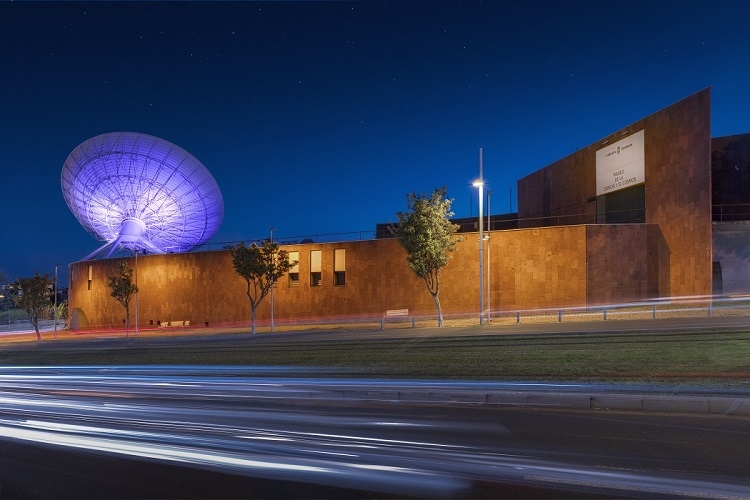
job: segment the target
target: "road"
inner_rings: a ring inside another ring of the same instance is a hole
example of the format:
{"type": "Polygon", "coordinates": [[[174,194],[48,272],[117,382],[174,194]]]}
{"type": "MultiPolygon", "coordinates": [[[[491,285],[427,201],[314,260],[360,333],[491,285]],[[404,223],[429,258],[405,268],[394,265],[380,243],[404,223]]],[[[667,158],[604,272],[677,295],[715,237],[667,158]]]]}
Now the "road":
{"type": "MultiPolygon", "coordinates": [[[[719,414],[682,415],[562,409],[530,409],[522,407],[361,398],[357,395],[382,389],[381,381],[339,380],[335,383],[346,386],[349,397],[309,398],[309,391],[332,382],[315,372],[301,371],[283,378],[271,368],[223,367],[53,367],[0,369],[0,497],[87,498],[302,498],[441,497],[452,498],[579,497],[750,498],[750,427],[746,418],[719,414]]],[[[533,388],[502,384],[504,390],[529,391],[533,388]]],[[[445,385],[437,384],[428,391],[447,390],[445,385]]]]}

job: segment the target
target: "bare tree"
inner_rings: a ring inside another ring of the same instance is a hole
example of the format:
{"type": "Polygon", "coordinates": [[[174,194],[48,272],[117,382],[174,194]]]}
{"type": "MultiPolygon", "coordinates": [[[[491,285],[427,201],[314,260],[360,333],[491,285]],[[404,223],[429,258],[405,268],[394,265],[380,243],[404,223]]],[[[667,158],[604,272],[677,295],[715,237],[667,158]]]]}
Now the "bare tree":
{"type": "Polygon", "coordinates": [[[408,264],[418,278],[423,279],[434,301],[437,310],[438,326],[443,326],[443,317],[439,299],[440,283],[440,271],[448,263],[450,256],[460,238],[454,237],[459,226],[450,222],[452,199],[446,199],[447,190],[443,187],[435,190],[431,195],[411,193],[407,197],[407,212],[397,212],[398,223],[388,228],[406,251],[408,264]]]}
{"type": "Polygon", "coordinates": [[[41,337],[39,329],[39,321],[41,314],[50,307],[52,290],[51,286],[53,282],[49,274],[40,275],[37,271],[34,276],[29,278],[19,278],[10,284],[9,288],[13,299],[16,305],[27,313],[35,329],[37,340],[41,342],[41,337]]]}
{"type": "Polygon", "coordinates": [[[125,308],[126,316],[126,332],[130,332],[129,305],[134,295],[138,292],[138,288],[133,282],[133,269],[128,266],[127,262],[121,261],[118,265],[118,275],[108,277],[108,285],[111,290],[111,296],[115,298],[125,308]]]}
{"type": "Polygon", "coordinates": [[[243,242],[234,246],[230,249],[233,260],[233,265],[236,272],[245,279],[247,286],[246,293],[251,303],[251,328],[252,334],[256,334],[256,312],[258,307],[276,281],[285,275],[298,261],[290,262],[287,251],[279,249],[279,245],[265,240],[260,247],[254,243],[247,247],[243,242]]]}

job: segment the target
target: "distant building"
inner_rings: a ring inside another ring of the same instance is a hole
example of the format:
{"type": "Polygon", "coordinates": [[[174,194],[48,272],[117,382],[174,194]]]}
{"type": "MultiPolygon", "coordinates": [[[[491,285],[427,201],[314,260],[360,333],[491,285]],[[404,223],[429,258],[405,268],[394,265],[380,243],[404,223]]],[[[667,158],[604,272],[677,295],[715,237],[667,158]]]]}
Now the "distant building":
{"type": "MultiPolygon", "coordinates": [[[[593,305],[715,293],[750,293],[750,134],[712,139],[710,133],[710,89],[705,89],[619,130],[531,174],[518,181],[518,214],[492,215],[489,241],[491,306],[494,311],[593,305]]],[[[391,309],[408,309],[413,314],[435,315],[433,302],[423,283],[408,269],[404,252],[387,229],[388,224],[377,224],[375,240],[332,243],[304,243],[284,245],[291,258],[300,262],[275,289],[274,318],[301,320],[328,317],[378,316],[391,309]]],[[[140,326],[147,327],[168,321],[189,321],[194,324],[228,324],[248,321],[250,313],[242,279],[233,270],[229,251],[139,256],[140,326]]],[[[71,263],[69,311],[72,329],[120,324],[125,310],[108,294],[107,277],[115,274],[118,259],[71,263]]],[[[441,300],[445,314],[475,312],[479,301],[477,219],[456,219],[463,237],[442,275],[441,300]]],[[[260,321],[270,316],[270,302],[267,298],[258,311],[260,321]]]]}

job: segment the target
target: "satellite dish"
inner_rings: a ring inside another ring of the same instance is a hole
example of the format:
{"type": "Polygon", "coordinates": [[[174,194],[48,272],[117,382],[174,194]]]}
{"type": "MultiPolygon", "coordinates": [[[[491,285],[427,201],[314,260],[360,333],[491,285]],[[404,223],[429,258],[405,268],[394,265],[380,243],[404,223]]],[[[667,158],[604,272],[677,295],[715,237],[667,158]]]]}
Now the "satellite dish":
{"type": "Polygon", "coordinates": [[[61,187],[65,201],[77,219],[88,232],[105,244],[82,260],[89,260],[99,256],[109,257],[117,250],[141,251],[148,253],[170,253],[185,252],[208,241],[217,231],[222,222],[224,209],[222,196],[217,183],[205,166],[185,150],[165,140],[150,135],[128,132],[119,132],[99,135],[82,143],[73,150],[64,163],[61,176],[61,187]]]}

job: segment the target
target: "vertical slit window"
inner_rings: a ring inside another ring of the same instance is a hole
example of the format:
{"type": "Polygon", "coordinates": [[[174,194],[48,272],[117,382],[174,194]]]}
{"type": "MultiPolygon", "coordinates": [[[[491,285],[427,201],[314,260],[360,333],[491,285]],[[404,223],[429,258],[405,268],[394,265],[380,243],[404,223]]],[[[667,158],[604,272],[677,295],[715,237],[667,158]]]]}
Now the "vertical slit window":
{"type": "Polygon", "coordinates": [[[293,251],[288,253],[289,257],[289,264],[296,262],[289,270],[289,285],[294,287],[299,286],[299,251],[293,251]]]}
{"type": "Polygon", "coordinates": [[[345,249],[334,249],[334,284],[337,286],[344,286],[346,282],[346,268],[345,249]]]}
{"type": "Polygon", "coordinates": [[[322,268],[321,264],[322,260],[321,251],[319,250],[314,250],[310,252],[310,260],[311,264],[310,273],[311,273],[310,284],[312,286],[321,286],[322,282],[322,268]]]}

